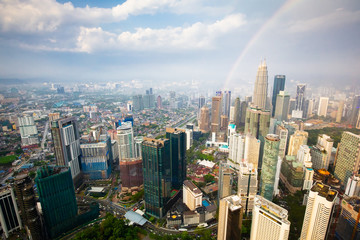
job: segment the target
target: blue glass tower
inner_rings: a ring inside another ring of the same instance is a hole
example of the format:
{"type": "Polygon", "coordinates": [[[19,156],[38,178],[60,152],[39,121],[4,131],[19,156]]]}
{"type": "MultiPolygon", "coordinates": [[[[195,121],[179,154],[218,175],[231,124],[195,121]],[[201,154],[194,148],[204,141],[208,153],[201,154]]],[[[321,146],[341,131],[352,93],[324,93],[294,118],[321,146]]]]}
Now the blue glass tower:
{"type": "Polygon", "coordinates": [[[273,117],[275,113],[276,99],[276,98],[280,91],[284,91],[285,85],[285,79],[286,79],[285,75],[275,75],[274,80],[273,90],[272,101],[272,106],[273,106],[272,111],[272,115],[273,117]]]}

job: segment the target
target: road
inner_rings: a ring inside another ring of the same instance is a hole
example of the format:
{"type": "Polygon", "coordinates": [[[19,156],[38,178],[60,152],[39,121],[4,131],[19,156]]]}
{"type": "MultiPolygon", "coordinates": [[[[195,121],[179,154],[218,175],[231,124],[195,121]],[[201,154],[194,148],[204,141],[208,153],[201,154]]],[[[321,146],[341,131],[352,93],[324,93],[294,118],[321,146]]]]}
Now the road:
{"type": "Polygon", "coordinates": [[[22,161],[21,164],[17,165],[19,166],[14,167],[12,172],[7,175],[1,180],[1,184],[4,184],[7,179],[12,176],[13,176],[13,173],[21,168],[24,164],[28,163],[28,159],[27,161],[22,161]]]}
{"type": "Polygon", "coordinates": [[[46,126],[45,124],[44,132],[41,144],[41,148],[44,149],[45,141],[46,141],[49,127],[49,123],[50,122],[46,121],[46,126]]]}

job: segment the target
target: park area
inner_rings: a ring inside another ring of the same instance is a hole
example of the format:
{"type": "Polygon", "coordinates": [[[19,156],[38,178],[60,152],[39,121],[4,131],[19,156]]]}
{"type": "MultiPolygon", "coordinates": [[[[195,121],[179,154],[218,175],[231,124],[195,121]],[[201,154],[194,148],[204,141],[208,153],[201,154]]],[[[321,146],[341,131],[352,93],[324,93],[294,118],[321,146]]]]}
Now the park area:
{"type": "Polygon", "coordinates": [[[19,157],[16,155],[11,155],[7,156],[4,156],[0,157],[0,165],[8,165],[10,164],[15,160],[19,157]]]}

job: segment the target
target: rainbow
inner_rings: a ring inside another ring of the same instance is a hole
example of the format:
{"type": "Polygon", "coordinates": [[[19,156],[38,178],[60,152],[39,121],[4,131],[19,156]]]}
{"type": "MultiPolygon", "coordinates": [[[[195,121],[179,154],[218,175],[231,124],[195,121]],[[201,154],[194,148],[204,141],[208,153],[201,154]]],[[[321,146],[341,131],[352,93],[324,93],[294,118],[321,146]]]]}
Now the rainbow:
{"type": "Polygon", "coordinates": [[[228,86],[233,77],[234,74],[239,65],[249,50],[258,40],[265,31],[282,15],[286,12],[293,8],[296,4],[301,2],[301,0],[288,0],[272,15],[270,19],[263,24],[257,32],[253,35],[244,48],[232,66],[230,71],[227,76],[223,89],[228,89],[228,86]]]}

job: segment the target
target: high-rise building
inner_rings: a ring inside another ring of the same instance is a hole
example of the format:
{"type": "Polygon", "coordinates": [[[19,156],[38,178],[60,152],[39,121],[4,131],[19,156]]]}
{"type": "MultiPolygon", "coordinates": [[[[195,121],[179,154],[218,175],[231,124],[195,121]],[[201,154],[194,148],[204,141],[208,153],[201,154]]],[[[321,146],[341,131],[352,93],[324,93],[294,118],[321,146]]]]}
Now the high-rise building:
{"type": "Polygon", "coordinates": [[[64,118],[51,122],[51,129],[52,137],[54,144],[54,149],[56,160],[56,165],[61,166],[66,166],[70,167],[71,175],[73,179],[75,185],[77,186],[81,177],[80,170],[80,159],[81,155],[80,146],[80,138],[79,134],[77,121],[75,117],[67,117],[69,118],[64,118]]]}
{"type": "Polygon", "coordinates": [[[280,178],[281,180],[289,191],[289,192],[293,194],[297,191],[301,191],[303,187],[303,181],[304,173],[303,164],[298,161],[297,162],[296,156],[291,156],[287,155],[283,161],[282,161],[280,178]]]}
{"type": "Polygon", "coordinates": [[[221,115],[220,124],[220,130],[222,131],[226,130],[229,124],[228,121],[228,117],[225,115],[221,115]]]}
{"type": "Polygon", "coordinates": [[[281,92],[279,91],[284,91],[285,87],[285,79],[286,79],[285,75],[275,75],[274,80],[273,90],[272,99],[272,116],[275,116],[275,109],[277,101],[277,95],[281,92]]]}
{"type": "Polygon", "coordinates": [[[305,98],[306,84],[297,84],[296,101],[295,110],[302,111],[303,111],[304,108],[305,98]]]}
{"type": "Polygon", "coordinates": [[[299,150],[301,145],[306,145],[307,143],[308,136],[308,132],[297,130],[294,134],[290,136],[288,151],[288,155],[296,156],[298,151],[299,150]]]}
{"type": "Polygon", "coordinates": [[[223,96],[223,106],[224,106],[222,114],[228,117],[229,118],[231,102],[231,91],[224,91],[223,96]]]}
{"type": "Polygon", "coordinates": [[[307,102],[308,102],[307,105],[307,112],[305,112],[306,116],[306,118],[312,117],[313,116],[314,106],[314,100],[312,99],[308,99],[307,102]]]}
{"type": "Polygon", "coordinates": [[[21,145],[24,147],[32,145],[35,145],[39,143],[38,133],[36,125],[32,116],[28,116],[26,115],[22,117],[19,117],[18,120],[18,127],[20,131],[21,139],[21,145]]]}
{"type": "Polygon", "coordinates": [[[279,151],[279,157],[284,158],[286,154],[287,147],[288,131],[285,127],[281,125],[278,125],[277,124],[275,133],[279,136],[280,140],[279,151]]]}
{"type": "Polygon", "coordinates": [[[56,120],[60,118],[60,113],[58,112],[54,112],[56,113],[50,113],[48,114],[49,120],[50,125],[51,123],[51,122],[56,120]]]}
{"type": "Polygon", "coordinates": [[[35,240],[42,239],[42,232],[40,218],[36,206],[36,199],[32,181],[30,177],[25,174],[21,174],[23,175],[19,175],[15,178],[14,187],[16,196],[19,209],[20,216],[24,225],[28,228],[30,232],[31,238],[35,240]]]}
{"type": "Polygon", "coordinates": [[[166,128],[166,138],[169,139],[170,147],[170,151],[171,173],[171,181],[172,187],[178,190],[182,188],[183,182],[186,178],[186,131],[181,129],[171,128],[166,128]]]}
{"type": "Polygon", "coordinates": [[[222,200],[221,199],[231,195],[232,193],[232,171],[229,167],[229,166],[223,163],[221,163],[219,169],[219,173],[218,192],[218,200],[222,200]]]}
{"type": "Polygon", "coordinates": [[[293,110],[297,109],[296,108],[296,99],[290,98],[289,103],[289,107],[288,114],[292,114],[293,110]]]}
{"type": "Polygon", "coordinates": [[[46,227],[51,238],[52,237],[56,236],[56,228],[64,222],[72,220],[77,214],[78,209],[70,170],[68,167],[43,167],[38,170],[36,179],[35,180],[37,186],[38,192],[46,227]]]}
{"type": "Polygon", "coordinates": [[[263,159],[262,170],[260,180],[260,195],[269,200],[272,201],[274,195],[276,190],[275,188],[276,174],[278,170],[278,165],[279,157],[278,159],[280,141],[279,136],[274,134],[268,134],[265,138],[264,150],[263,159]]]}
{"type": "Polygon", "coordinates": [[[245,125],[246,113],[248,105],[249,104],[245,101],[241,101],[240,106],[240,125],[243,125],[241,126],[245,125]]]}
{"type": "Polygon", "coordinates": [[[290,96],[283,91],[280,91],[276,98],[276,105],[272,108],[274,108],[274,118],[278,120],[279,121],[287,121],[288,117],[288,110],[289,106],[290,96]]]}
{"type": "Polygon", "coordinates": [[[204,105],[201,109],[199,121],[199,128],[201,132],[205,133],[209,132],[210,128],[209,127],[209,123],[210,119],[209,114],[209,109],[205,106],[204,105]]]}
{"type": "Polygon", "coordinates": [[[22,229],[22,224],[17,205],[15,200],[15,196],[12,188],[8,186],[7,186],[0,188],[0,220],[1,226],[6,238],[8,238],[10,233],[22,229]]]}
{"type": "Polygon", "coordinates": [[[198,109],[200,110],[205,104],[205,97],[204,96],[200,96],[198,100],[198,109]]]}
{"type": "Polygon", "coordinates": [[[360,239],[360,224],[357,218],[358,214],[358,210],[360,207],[360,197],[356,196],[352,197],[345,197],[341,202],[341,210],[340,215],[337,222],[335,233],[336,239],[342,240],[353,239],[360,239]]]}
{"type": "Polygon", "coordinates": [[[238,169],[239,167],[240,161],[241,163],[244,158],[245,146],[245,136],[236,133],[232,133],[230,136],[229,143],[229,157],[228,157],[232,162],[229,163],[229,165],[238,169]]]}
{"type": "Polygon", "coordinates": [[[138,111],[140,111],[144,109],[143,97],[140,93],[139,95],[135,95],[132,97],[133,103],[133,110],[138,111]]]}
{"type": "Polygon", "coordinates": [[[230,123],[235,124],[235,106],[230,106],[229,122],[230,123]]]}
{"type": "Polygon", "coordinates": [[[317,114],[318,116],[322,116],[326,117],[327,113],[328,104],[329,102],[329,98],[327,97],[321,97],[319,101],[319,105],[317,114]]]}
{"type": "Polygon", "coordinates": [[[134,148],[135,158],[140,158],[142,157],[141,150],[142,147],[141,146],[143,139],[143,137],[141,136],[138,136],[134,137],[134,148]]]}
{"type": "Polygon", "coordinates": [[[342,99],[339,103],[339,104],[336,116],[336,122],[339,123],[341,122],[343,114],[345,102],[342,99]]]}
{"type": "Polygon", "coordinates": [[[256,139],[257,138],[249,134],[246,135],[245,143],[245,147],[244,156],[245,162],[253,164],[253,166],[256,170],[257,169],[259,164],[260,148],[260,144],[261,146],[260,140],[256,139]]]}
{"type": "Polygon", "coordinates": [[[214,96],[212,99],[211,118],[211,132],[218,132],[220,129],[220,118],[222,110],[222,97],[220,96],[214,96]]]}
{"type": "Polygon", "coordinates": [[[101,135],[99,139],[95,141],[80,144],[81,154],[82,154],[81,163],[81,167],[83,172],[85,176],[92,180],[105,179],[109,178],[111,173],[111,165],[113,161],[113,157],[110,136],[105,135],[101,135]]]}
{"type": "Polygon", "coordinates": [[[243,216],[243,207],[241,204],[241,200],[238,195],[234,195],[226,197],[220,200],[219,209],[218,233],[217,240],[224,240],[241,239],[242,218],[243,216]]]}
{"type": "Polygon", "coordinates": [[[298,151],[297,155],[297,159],[299,162],[303,164],[307,162],[311,162],[311,158],[310,149],[308,145],[301,145],[298,151]]]}
{"type": "Polygon", "coordinates": [[[355,127],[356,125],[359,114],[360,106],[360,95],[355,95],[357,96],[354,96],[352,105],[351,109],[350,120],[350,124],[355,127]]]}
{"type": "Polygon", "coordinates": [[[158,109],[162,109],[163,108],[162,103],[162,99],[160,95],[158,95],[157,100],[157,107],[158,109]]]}
{"type": "Polygon", "coordinates": [[[324,169],[328,170],[329,165],[333,146],[334,140],[330,138],[330,136],[323,134],[322,134],[318,136],[318,140],[316,146],[313,146],[310,151],[313,165],[314,170],[315,169],[324,169]]]}
{"type": "Polygon", "coordinates": [[[202,195],[203,195],[199,188],[191,181],[187,180],[186,179],[183,183],[183,203],[191,210],[189,211],[193,211],[197,208],[202,206],[202,195]]]}
{"type": "Polygon", "coordinates": [[[235,100],[234,109],[235,107],[234,118],[235,124],[237,128],[239,128],[241,123],[241,109],[240,100],[238,96],[235,100]]]}
{"type": "Polygon", "coordinates": [[[267,240],[287,240],[289,236],[290,228],[290,223],[288,220],[288,211],[272,202],[261,196],[257,195],[255,199],[254,207],[252,215],[252,222],[250,240],[266,239],[267,240]]]}
{"type": "Polygon", "coordinates": [[[257,168],[254,168],[252,164],[244,163],[240,163],[240,168],[238,180],[238,195],[240,196],[241,200],[241,205],[242,205],[244,209],[244,213],[248,215],[249,212],[252,212],[254,205],[254,199],[257,194],[258,182],[257,177],[258,179],[258,175],[257,168]]]}
{"type": "Polygon", "coordinates": [[[142,145],[143,172],[144,182],[144,193],[145,205],[146,213],[156,217],[160,218],[164,216],[168,210],[166,204],[170,198],[171,184],[171,174],[170,151],[170,141],[167,139],[158,139],[144,138],[142,145]]]}
{"type": "Polygon", "coordinates": [[[359,174],[355,174],[348,179],[344,194],[350,197],[355,196],[359,196],[360,194],[360,176],[359,174]]]}
{"type": "Polygon", "coordinates": [[[132,158],[128,159],[123,159],[119,161],[120,169],[121,186],[129,188],[133,187],[137,187],[143,184],[143,178],[142,159],[140,158],[132,158]]]}
{"type": "Polygon", "coordinates": [[[267,66],[265,60],[263,61],[265,62],[261,62],[258,68],[256,79],[254,87],[253,102],[253,106],[264,110],[266,106],[267,97],[268,83],[268,75],[267,66]]]}
{"type": "Polygon", "coordinates": [[[119,145],[119,159],[131,158],[135,158],[134,143],[134,139],[133,128],[131,122],[123,122],[117,129],[117,141],[119,145]]]}
{"type": "Polygon", "coordinates": [[[300,238],[301,240],[312,239],[325,239],[327,235],[329,228],[329,223],[331,219],[334,204],[338,193],[334,190],[330,189],[330,187],[326,185],[316,182],[313,186],[309,192],[305,214],[300,238]]]}
{"type": "Polygon", "coordinates": [[[245,125],[244,133],[247,134],[249,133],[258,139],[261,136],[265,137],[268,133],[269,132],[270,120],[270,112],[266,111],[256,108],[249,107],[247,110],[246,114],[245,125]]]}
{"type": "Polygon", "coordinates": [[[143,103],[144,109],[151,109],[155,108],[155,95],[153,94],[147,94],[143,96],[143,103]]]}
{"type": "Polygon", "coordinates": [[[360,164],[360,136],[350,132],[343,132],[341,140],[339,144],[336,159],[334,175],[340,180],[343,187],[346,186],[348,180],[353,174],[357,174],[359,172],[360,164]]]}

